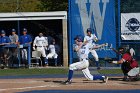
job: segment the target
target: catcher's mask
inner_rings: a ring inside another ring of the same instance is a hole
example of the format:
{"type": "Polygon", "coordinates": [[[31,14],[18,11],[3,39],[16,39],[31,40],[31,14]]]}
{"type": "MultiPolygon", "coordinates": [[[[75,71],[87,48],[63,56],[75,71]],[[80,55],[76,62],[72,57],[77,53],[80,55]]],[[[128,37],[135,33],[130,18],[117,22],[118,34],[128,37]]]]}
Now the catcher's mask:
{"type": "Polygon", "coordinates": [[[124,47],[120,47],[119,49],[119,53],[122,54],[126,53],[127,51],[128,50],[124,47]]]}

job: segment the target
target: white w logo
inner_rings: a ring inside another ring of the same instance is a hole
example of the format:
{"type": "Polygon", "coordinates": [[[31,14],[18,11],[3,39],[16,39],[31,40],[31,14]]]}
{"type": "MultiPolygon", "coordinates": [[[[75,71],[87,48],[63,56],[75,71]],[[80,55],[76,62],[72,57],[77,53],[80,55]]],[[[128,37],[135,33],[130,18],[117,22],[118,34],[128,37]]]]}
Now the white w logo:
{"type": "Polygon", "coordinates": [[[94,27],[92,28],[96,29],[98,37],[98,39],[102,40],[101,39],[103,31],[103,27],[105,14],[107,3],[109,3],[109,0],[102,0],[103,6],[103,10],[101,14],[99,3],[100,5],[100,0],[76,0],[76,2],[78,5],[81,18],[83,28],[84,32],[85,33],[86,33],[86,29],[90,27],[94,27]],[[88,8],[89,6],[89,11],[87,11],[87,5],[89,5],[88,8]],[[91,22],[93,21],[92,19],[91,21],[92,17],[94,17],[94,21],[95,22],[91,22]]]}

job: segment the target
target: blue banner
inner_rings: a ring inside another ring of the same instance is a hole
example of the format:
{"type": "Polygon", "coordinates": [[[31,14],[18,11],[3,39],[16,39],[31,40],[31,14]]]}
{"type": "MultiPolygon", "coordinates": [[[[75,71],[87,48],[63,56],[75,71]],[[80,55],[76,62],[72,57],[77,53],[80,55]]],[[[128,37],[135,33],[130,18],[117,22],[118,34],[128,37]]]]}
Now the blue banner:
{"type": "Polygon", "coordinates": [[[95,33],[99,40],[100,41],[96,43],[98,44],[107,43],[111,46],[107,47],[103,47],[97,50],[97,52],[99,56],[99,58],[109,57],[114,58],[116,57],[116,54],[109,48],[116,48],[116,37],[115,20],[115,0],[69,0],[69,27],[70,45],[70,58],[74,58],[76,57],[72,49],[74,42],[74,40],[73,40],[76,35],[81,35],[85,36],[87,28],[92,28],[93,32],[94,33],[95,33]]]}

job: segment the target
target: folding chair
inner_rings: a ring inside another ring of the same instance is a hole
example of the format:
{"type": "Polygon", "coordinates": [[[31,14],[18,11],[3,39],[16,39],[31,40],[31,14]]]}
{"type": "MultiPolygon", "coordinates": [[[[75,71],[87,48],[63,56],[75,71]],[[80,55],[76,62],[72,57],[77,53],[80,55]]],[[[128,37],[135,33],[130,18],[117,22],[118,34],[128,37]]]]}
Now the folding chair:
{"type": "Polygon", "coordinates": [[[31,60],[36,60],[36,62],[35,63],[31,62],[31,67],[35,66],[33,65],[39,66],[39,61],[37,60],[40,60],[41,64],[42,67],[41,53],[40,51],[32,51],[32,56],[31,60]]]}

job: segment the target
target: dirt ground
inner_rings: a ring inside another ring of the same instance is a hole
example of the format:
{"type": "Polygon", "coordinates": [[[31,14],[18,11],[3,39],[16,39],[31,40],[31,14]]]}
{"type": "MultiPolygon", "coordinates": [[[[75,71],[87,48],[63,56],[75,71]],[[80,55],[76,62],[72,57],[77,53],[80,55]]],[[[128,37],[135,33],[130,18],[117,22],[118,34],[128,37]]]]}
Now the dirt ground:
{"type": "Polygon", "coordinates": [[[140,81],[132,82],[127,82],[121,81],[123,80],[118,77],[113,78],[111,76],[109,80],[106,84],[104,83],[101,82],[103,81],[88,81],[84,79],[86,78],[75,78],[73,79],[73,83],[69,85],[63,85],[62,82],[67,79],[65,78],[45,78],[23,79],[1,79],[0,82],[0,93],[12,93],[28,91],[35,90],[127,90],[140,89],[140,81]]]}

